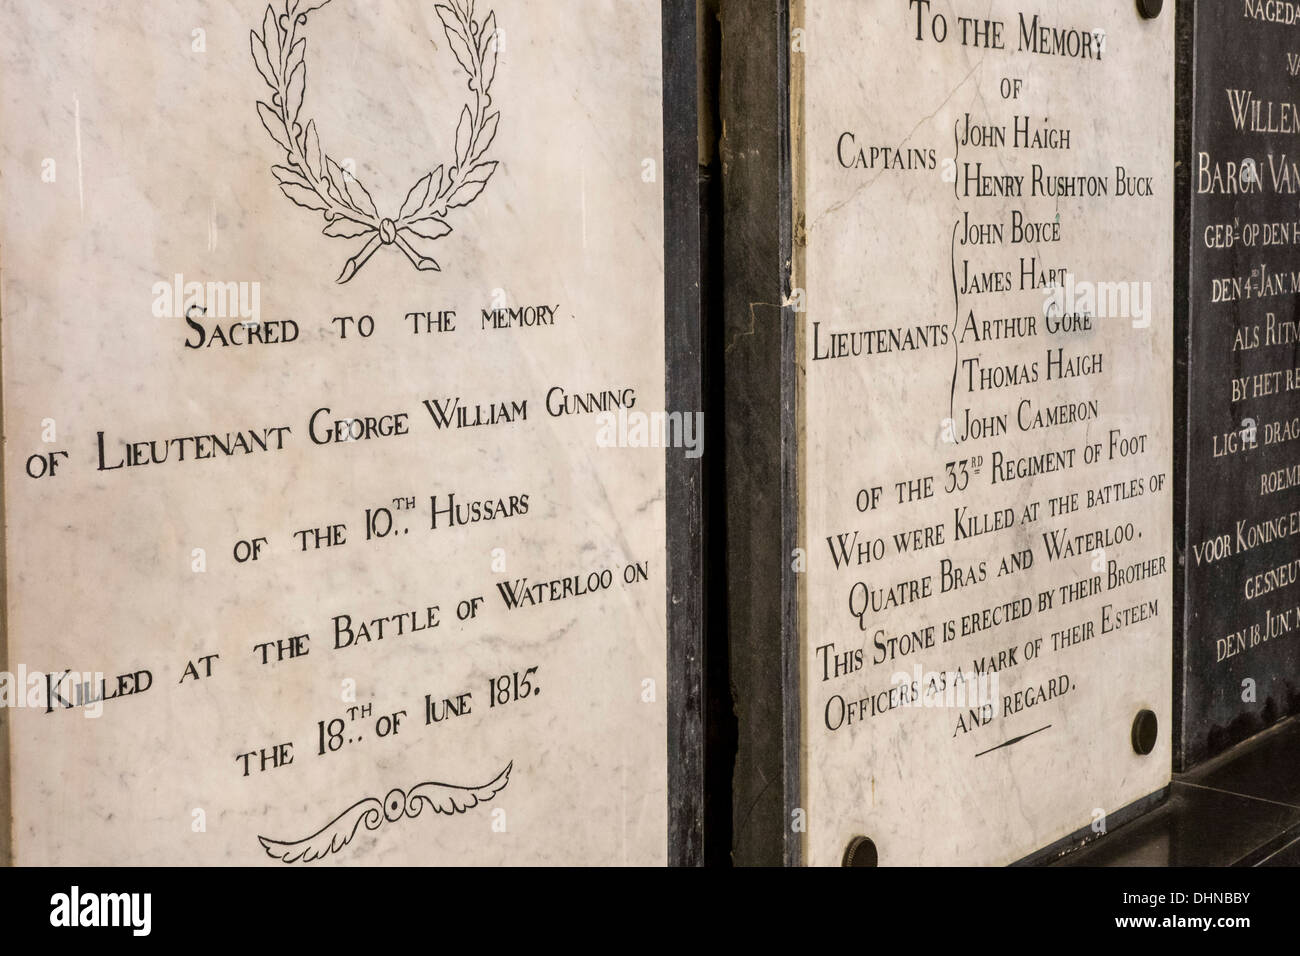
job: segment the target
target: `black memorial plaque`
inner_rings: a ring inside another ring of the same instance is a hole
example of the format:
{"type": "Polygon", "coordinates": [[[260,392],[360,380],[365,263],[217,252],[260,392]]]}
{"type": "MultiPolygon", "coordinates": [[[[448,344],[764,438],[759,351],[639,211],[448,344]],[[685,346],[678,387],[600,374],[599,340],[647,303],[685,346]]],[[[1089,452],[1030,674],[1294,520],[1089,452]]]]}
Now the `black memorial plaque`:
{"type": "Polygon", "coordinates": [[[1176,421],[1185,421],[1184,477],[1183,629],[1178,647],[1181,676],[1175,677],[1176,765],[1187,768],[1300,709],[1300,327],[1296,323],[1300,282],[1300,12],[1287,4],[1233,1],[1179,5],[1183,81],[1180,85],[1180,157],[1189,205],[1179,218],[1188,287],[1177,295],[1186,364],[1180,370],[1176,421]]]}

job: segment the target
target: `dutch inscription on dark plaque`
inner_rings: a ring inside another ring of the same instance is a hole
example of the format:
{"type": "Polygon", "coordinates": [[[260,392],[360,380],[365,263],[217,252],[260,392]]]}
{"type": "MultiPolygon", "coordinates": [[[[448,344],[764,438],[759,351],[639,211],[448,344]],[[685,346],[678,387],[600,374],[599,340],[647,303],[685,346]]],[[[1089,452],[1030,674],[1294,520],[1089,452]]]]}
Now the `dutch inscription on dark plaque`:
{"type": "Polygon", "coordinates": [[[1300,709],[1300,337],[1295,300],[1300,287],[1300,111],[1296,95],[1300,74],[1300,48],[1293,5],[1236,0],[1187,6],[1195,64],[1186,167],[1187,232],[1179,239],[1190,246],[1185,324],[1179,341],[1185,352],[1185,477],[1184,604],[1176,760],[1188,767],[1300,709]]]}

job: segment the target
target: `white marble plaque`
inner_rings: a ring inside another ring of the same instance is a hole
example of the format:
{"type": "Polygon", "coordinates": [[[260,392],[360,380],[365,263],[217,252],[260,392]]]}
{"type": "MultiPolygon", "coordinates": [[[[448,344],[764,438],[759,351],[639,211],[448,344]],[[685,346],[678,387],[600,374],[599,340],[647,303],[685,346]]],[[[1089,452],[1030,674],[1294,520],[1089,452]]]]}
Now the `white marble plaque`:
{"type": "Polygon", "coordinates": [[[1144,21],[1131,0],[1088,3],[816,0],[796,12],[792,58],[796,212],[795,306],[800,311],[800,525],[809,556],[801,603],[802,806],[803,860],[837,865],[855,836],[872,840],[881,864],[1005,864],[1087,827],[1102,833],[1113,815],[1168,783],[1170,762],[1173,11],[1144,21]],[[1138,755],[1132,729],[1143,710],[1157,720],[1154,752],[1138,755]]]}
{"type": "Polygon", "coordinates": [[[616,0],[300,0],[94,4],[0,1],[0,300],[3,310],[4,481],[8,730],[12,748],[13,858],[24,864],[656,864],[666,858],[665,561],[664,458],[636,417],[664,407],[661,32],[659,2],[616,0]]]}

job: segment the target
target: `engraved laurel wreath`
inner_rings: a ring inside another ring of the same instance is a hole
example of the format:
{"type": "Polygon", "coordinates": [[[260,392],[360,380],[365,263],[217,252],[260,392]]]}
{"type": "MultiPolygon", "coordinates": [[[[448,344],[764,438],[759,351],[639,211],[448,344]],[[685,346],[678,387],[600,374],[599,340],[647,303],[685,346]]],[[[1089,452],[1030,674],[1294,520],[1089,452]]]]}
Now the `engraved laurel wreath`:
{"type": "Polygon", "coordinates": [[[363,247],[346,262],[337,282],[348,283],[381,246],[396,246],[419,271],[442,271],[431,253],[435,242],[453,231],[446,219],[450,210],[470,205],[482,192],[499,164],[484,158],[497,133],[500,111],[489,112],[492,101],[490,91],[496,72],[498,43],[495,15],[492,11],[480,22],[474,18],[475,0],[455,0],[435,5],[452,52],[467,75],[473,102],[462,109],[457,130],[454,159],[425,175],[411,188],[396,217],[381,217],[372,198],[362,183],[323,151],[315,122],[302,116],[306,79],[306,36],[300,36],[309,15],[332,0],[285,0],[285,13],[277,14],[274,6],[267,6],[261,33],[250,31],[250,44],[255,65],[273,94],[270,103],[258,101],[257,107],[263,126],[286,155],[286,163],[271,167],[282,192],[298,206],[323,213],[326,223],[323,234],[335,238],[366,238],[363,247]]]}
{"type": "Polygon", "coordinates": [[[355,839],[362,822],[370,832],[379,829],[385,822],[395,823],[404,817],[416,819],[427,805],[436,814],[458,815],[462,814],[484,802],[489,801],[507,786],[513,765],[512,761],[494,780],[481,786],[469,787],[433,782],[420,783],[406,791],[396,788],[390,791],[382,801],[375,797],[365,798],[354,804],[311,836],[292,842],[273,840],[262,835],[257,838],[270,857],[288,864],[299,862],[309,863],[340,851],[355,839]]]}

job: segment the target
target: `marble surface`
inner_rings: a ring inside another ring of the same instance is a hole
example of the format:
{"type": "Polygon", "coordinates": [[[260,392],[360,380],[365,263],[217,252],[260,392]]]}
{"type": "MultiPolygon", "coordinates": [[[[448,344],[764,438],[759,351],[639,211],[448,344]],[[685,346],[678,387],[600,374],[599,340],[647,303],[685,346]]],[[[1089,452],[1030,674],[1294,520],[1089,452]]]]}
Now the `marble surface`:
{"type": "Polygon", "coordinates": [[[614,396],[640,413],[663,409],[663,230],[660,6],[623,0],[290,1],[292,17],[258,2],[139,3],[90,6],[4,0],[0,4],[0,298],[3,314],[6,624],[10,672],[55,674],[53,707],[17,705],[10,716],[14,859],[27,864],[469,864],[662,863],[666,853],[664,449],[607,446],[595,412],[562,407],[562,396],[614,396]],[[244,310],[206,294],[207,315],[170,300],[178,275],[187,284],[227,283],[244,310]],[[111,699],[80,705],[65,670],[79,672],[111,699]],[[505,590],[538,598],[510,610],[505,590]]]}
{"type": "Polygon", "coordinates": [[[872,840],[881,865],[1005,864],[1018,860],[1159,790],[1170,781],[1171,701],[1172,233],[1173,13],[1144,21],[1130,0],[1077,5],[997,0],[979,5],[819,2],[798,11],[792,57],[797,251],[793,299],[800,318],[800,529],[808,560],[800,587],[802,802],[791,819],[809,865],[838,865],[855,836],[872,840]],[[1136,753],[1131,731],[1141,711],[1153,714],[1159,728],[1150,754],[1136,753]],[[1102,282],[1134,295],[1127,305],[1102,292],[1102,282]]]}

